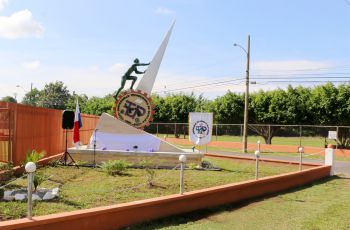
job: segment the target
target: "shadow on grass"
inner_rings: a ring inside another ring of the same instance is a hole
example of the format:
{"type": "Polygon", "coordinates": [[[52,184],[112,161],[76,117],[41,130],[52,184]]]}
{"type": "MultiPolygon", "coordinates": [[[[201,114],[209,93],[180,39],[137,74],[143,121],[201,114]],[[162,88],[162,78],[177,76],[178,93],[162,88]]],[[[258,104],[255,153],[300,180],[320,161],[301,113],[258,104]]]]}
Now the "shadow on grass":
{"type": "Polygon", "coordinates": [[[62,203],[66,205],[71,206],[77,209],[82,209],[87,208],[84,205],[80,204],[77,202],[72,201],[64,199],[57,199],[59,200],[54,200],[50,202],[58,203],[62,203]]]}
{"type": "MultiPolygon", "coordinates": [[[[171,216],[135,225],[129,226],[122,229],[150,229],[156,229],[184,224],[189,222],[193,222],[210,217],[211,215],[218,214],[229,211],[230,212],[234,211],[249,205],[253,203],[263,201],[269,198],[280,196],[285,194],[297,192],[308,188],[335,180],[342,179],[349,179],[349,178],[337,176],[331,176],[300,187],[273,194],[267,195],[261,197],[250,199],[243,201],[231,204],[223,205],[211,208],[205,209],[200,210],[178,215],[171,216]]],[[[304,200],[296,199],[290,199],[287,201],[301,202],[305,202],[304,200]]]]}

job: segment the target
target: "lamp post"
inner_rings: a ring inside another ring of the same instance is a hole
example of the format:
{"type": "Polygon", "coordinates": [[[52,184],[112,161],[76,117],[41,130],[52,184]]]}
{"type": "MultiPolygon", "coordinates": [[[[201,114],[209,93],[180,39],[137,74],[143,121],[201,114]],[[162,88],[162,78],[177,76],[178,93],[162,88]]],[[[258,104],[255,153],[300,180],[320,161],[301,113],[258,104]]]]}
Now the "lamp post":
{"type": "MultiPolygon", "coordinates": [[[[29,90],[30,94],[29,96],[31,97],[29,98],[31,103],[32,97],[31,92],[32,94],[33,83],[31,83],[30,92],[29,90]]],[[[16,85],[17,88],[22,88],[22,89],[27,95],[28,91],[24,89],[21,85],[16,85]]]]}
{"type": "Polygon", "coordinates": [[[36,170],[36,164],[32,162],[28,162],[25,166],[25,169],[28,174],[28,191],[27,199],[28,205],[27,209],[28,209],[27,213],[27,217],[28,219],[32,219],[32,190],[33,178],[33,174],[36,170]]]}
{"type": "Polygon", "coordinates": [[[301,145],[298,149],[299,153],[299,171],[302,171],[302,167],[303,155],[304,149],[301,145]]]}
{"type": "Polygon", "coordinates": [[[260,152],[261,151],[257,150],[255,152],[256,163],[255,178],[257,181],[259,178],[259,164],[260,152]]]}
{"type": "Polygon", "coordinates": [[[184,172],[185,164],[187,160],[187,159],[185,155],[181,155],[179,156],[180,166],[181,164],[180,173],[180,194],[182,195],[184,192],[184,172]]]}
{"type": "Polygon", "coordinates": [[[245,86],[246,84],[245,93],[245,97],[244,112],[244,116],[243,135],[243,145],[242,149],[243,153],[247,153],[247,135],[248,117],[248,109],[249,91],[249,75],[250,57],[250,35],[248,35],[247,46],[247,50],[245,49],[240,45],[236,43],[233,45],[239,47],[246,53],[247,60],[246,69],[246,81],[245,86]]]}

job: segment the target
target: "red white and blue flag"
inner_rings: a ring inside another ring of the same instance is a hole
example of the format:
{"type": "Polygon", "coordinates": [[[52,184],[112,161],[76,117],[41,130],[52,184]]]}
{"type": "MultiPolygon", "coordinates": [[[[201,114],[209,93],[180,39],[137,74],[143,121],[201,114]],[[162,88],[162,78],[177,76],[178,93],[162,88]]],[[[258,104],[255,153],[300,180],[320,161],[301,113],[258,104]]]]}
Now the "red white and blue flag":
{"type": "Polygon", "coordinates": [[[80,143],[80,139],[79,130],[82,126],[81,114],[80,113],[78,101],[77,99],[76,104],[75,115],[74,122],[73,139],[75,145],[78,149],[80,143]]]}

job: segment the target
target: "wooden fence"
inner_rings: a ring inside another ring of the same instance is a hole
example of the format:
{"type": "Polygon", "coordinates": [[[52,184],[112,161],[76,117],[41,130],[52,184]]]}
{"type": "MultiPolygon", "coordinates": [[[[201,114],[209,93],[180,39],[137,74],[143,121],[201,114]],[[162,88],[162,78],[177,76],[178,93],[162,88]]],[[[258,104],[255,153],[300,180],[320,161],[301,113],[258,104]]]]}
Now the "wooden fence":
{"type": "MultiPolygon", "coordinates": [[[[2,135],[2,142],[7,143],[0,145],[0,156],[5,156],[4,159],[0,159],[1,160],[6,161],[6,152],[7,150],[7,161],[13,161],[14,165],[19,165],[25,158],[26,153],[34,149],[38,151],[45,151],[47,157],[58,154],[63,152],[65,148],[65,131],[61,128],[62,116],[62,110],[49,109],[45,108],[34,107],[26,105],[0,102],[0,108],[8,113],[8,125],[4,120],[0,125],[0,132],[2,127],[8,127],[7,135],[2,135]]],[[[82,120],[83,126],[80,130],[80,139],[83,144],[87,144],[96,125],[99,117],[97,116],[82,114],[82,120]]],[[[68,145],[70,148],[73,144],[72,130],[68,130],[68,145]]]]}

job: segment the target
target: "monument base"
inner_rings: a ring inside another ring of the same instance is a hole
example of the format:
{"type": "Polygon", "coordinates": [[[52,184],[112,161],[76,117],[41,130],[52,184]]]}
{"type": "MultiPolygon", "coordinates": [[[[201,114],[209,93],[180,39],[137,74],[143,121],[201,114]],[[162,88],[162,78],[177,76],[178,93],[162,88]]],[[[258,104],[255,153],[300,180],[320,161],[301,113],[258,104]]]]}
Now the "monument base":
{"type": "MultiPolygon", "coordinates": [[[[95,160],[96,164],[100,164],[109,160],[123,160],[127,162],[136,166],[142,165],[142,161],[147,161],[152,165],[156,167],[174,167],[179,164],[179,156],[183,154],[186,155],[187,159],[186,164],[192,164],[199,165],[204,155],[203,153],[193,152],[153,152],[131,151],[109,150],[104,150],[96,149],[95,156],[95,160]]],[[[83,161],[93,165],[94,159],[94,150],[83,145],[80,149],[73,148],[69,148],[68,151],[71,155],[75,161],[83,161]]]]}

